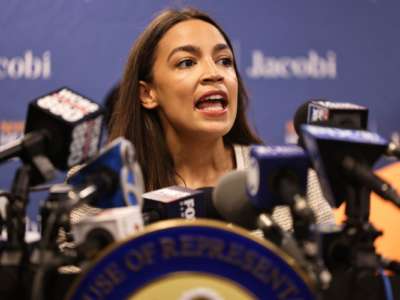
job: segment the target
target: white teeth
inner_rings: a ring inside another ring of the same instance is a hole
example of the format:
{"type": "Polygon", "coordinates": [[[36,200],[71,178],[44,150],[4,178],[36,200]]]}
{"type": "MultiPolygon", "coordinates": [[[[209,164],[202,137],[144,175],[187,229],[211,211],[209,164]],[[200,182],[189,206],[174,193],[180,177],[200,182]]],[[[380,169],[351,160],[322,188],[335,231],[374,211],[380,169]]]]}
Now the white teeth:
{"type": "Polygon", "coordinates": [[[224,98],[219,95],[210,95],[210,96],[203,98],[206,100],[221,100],[224,98]]]}
{"type": "Polygon", "coordinates": [[[200,99],[195,105],[196,109],[213,112],[214,111],[220,111],[224,109],[227,105],[227,103],[226,99],[222,96],[218,94],[210,94],[210,95],[200,99]]]}
{"type": "Polygon", "coordinates": [[[218,104],[220,105],[216,105],[208,106],[202,109],[202,110],[207,111],[219,111],[223,109],[222,105],[218,104]]]}

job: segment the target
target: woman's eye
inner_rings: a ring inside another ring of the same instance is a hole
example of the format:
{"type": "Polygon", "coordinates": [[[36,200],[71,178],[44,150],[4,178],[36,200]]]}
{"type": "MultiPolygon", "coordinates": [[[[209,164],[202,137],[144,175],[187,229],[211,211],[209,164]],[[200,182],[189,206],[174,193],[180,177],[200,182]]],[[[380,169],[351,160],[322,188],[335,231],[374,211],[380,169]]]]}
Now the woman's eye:
{"type": "Polygon", "coordinates": [[[181,61],[177,64],[178,69],[179,68],[187,68],[192,66],[195,65],[195,61],[191,59],[185,59],[181,61]]]}
{"type": "Polygon", "coordinates": [[[220,64],[226,66],[232,66],[233,64],[233,59],[229,57],[224,57],[226,58],[222,58],[217,62],[220,64]]]}

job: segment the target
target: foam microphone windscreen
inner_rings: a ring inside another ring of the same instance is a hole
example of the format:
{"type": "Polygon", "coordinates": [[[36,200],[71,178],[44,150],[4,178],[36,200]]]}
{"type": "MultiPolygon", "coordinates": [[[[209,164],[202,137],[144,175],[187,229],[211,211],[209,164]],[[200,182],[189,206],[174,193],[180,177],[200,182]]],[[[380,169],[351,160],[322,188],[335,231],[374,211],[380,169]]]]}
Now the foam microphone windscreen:
{"type": "Polygon", "coordinates": [[[213,192],[213,205],[221,216],[226,220],[250,230],[258,229],[256,223],[259,212],[252,206],[247,194],[246,187],[246,170],[236,170],[231,172],[230,172],[221,177],[213,192]]]}

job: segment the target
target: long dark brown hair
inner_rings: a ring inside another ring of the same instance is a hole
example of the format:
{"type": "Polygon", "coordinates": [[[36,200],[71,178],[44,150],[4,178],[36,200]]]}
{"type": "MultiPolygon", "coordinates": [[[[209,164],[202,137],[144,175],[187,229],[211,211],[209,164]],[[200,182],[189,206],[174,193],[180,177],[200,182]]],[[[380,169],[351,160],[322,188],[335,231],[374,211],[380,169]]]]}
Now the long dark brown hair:
{"type": "MultiPolygon", "coordinates": [[[[139,81],[152,82],[156,49],[160,40],[169,29],[176,24],[186,20],[197,19],[210,23],[219,30],[233,53],[233,47],[227,35],[215,21],[205,13],[193,8],[187,8],[180,10],[166,10],[160,13],[147,27],[137,39],[131,50],[121,83],[118,98],[111,118],[110,129],[110,140],[123,136],[131,141],[135,147],[137,158],[142,168],[147,191],[176,184],[176,174],[173,159],[167,147],[165,137],[157,111],[143,108],[139,96],[139,81]]],[[[238,102],[237,115],[232,128],[223,138],[225,145],[240,144],[245,145],[262,143],[259,137],[251,130],[246,117],[246,111],[248,103],[248,96],[239,73],[235,61],[234,66],[238,82],[238,102]]]]}

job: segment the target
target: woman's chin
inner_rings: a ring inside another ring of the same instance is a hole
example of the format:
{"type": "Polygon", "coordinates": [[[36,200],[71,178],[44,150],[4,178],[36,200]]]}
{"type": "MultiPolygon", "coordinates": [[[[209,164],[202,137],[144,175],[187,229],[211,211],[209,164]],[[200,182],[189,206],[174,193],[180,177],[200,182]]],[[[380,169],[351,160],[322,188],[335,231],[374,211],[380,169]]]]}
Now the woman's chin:
{"type": "Polygon", "coordinates": [[[214,125],[212,126],[207,126],[200,129],[194,134],[193,133],[193,137],[197,136],[199,138],[207,138],[212,139],[221,138],[227,134],[233,126],[226,126],[214,125]]]}

